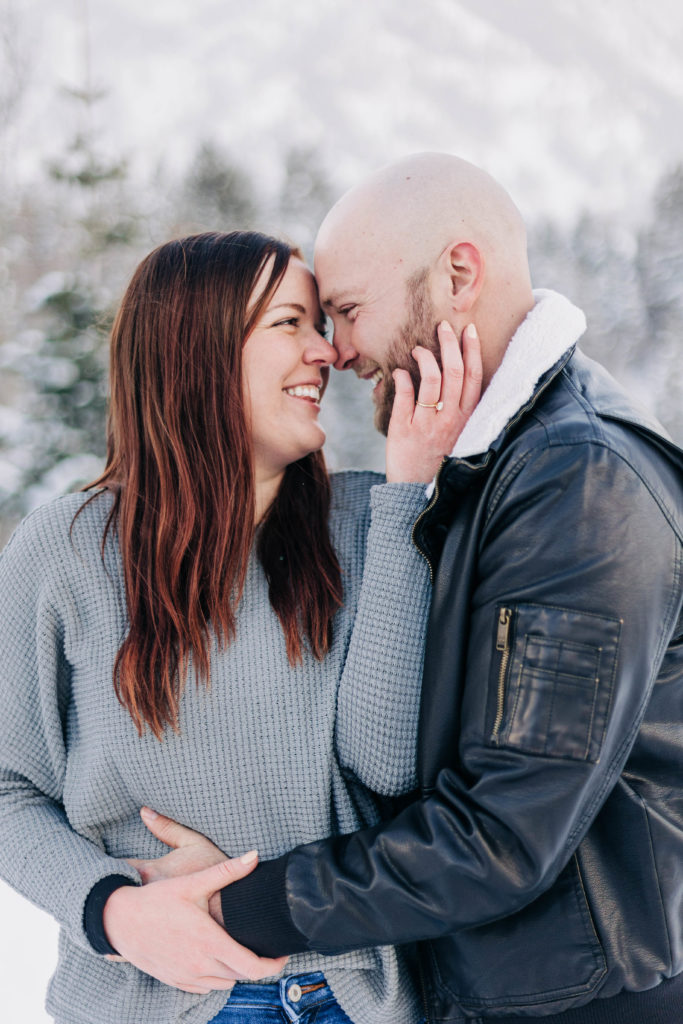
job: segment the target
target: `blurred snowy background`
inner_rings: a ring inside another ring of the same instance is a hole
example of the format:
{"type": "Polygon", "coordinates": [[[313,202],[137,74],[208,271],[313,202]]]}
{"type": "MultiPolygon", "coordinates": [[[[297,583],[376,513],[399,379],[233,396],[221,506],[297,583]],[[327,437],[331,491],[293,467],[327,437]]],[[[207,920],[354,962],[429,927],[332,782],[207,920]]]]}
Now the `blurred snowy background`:
{"type": "MultiPolygon", "coordinates": [[[[106,332],[122,289],[140,257],[171,235],[209,228],[255,227],[289,236],[310,252],[317,225],[327,207],[363,174],[390,159],[424,148],[454,152],[487,168],[510,190],[528,220],[535,284],[559,288],[586,310],[591,327],[584,348],[602,362],[683,441],[683,385],[680,367],[683,320],[683,7],[675,0],[483,0],[475,6],[454,0],[399,4],[392,0],[146,0],[0,0],[0,543],[26,510],[98,473],[104,450],[106,332]]],[[[0,1017],[9,1024],[43,1024],[43,990],[54,958],[56,929],[48,918],[0,886],[0,1017]]],[[[382,466],[382,444],[372,431],[369,388],[335,374],[324,409],[330,465],[382,466]]]]}

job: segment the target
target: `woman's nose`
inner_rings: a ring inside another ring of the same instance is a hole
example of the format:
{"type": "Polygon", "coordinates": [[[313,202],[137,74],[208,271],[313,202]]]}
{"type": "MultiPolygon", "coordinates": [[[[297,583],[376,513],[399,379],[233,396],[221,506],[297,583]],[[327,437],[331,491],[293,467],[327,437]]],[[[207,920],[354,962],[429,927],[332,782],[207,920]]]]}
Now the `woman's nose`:
{"type": "Polygon", "coordinates": [[[319,363],[323,365],[330,365],[335,364],[338,359],[338,353],[336,348],[325,338],[316,331],[314,331],[315,337],[312,337],[308,343],[304,355],[304,361],[308,363],[319,363]]]}

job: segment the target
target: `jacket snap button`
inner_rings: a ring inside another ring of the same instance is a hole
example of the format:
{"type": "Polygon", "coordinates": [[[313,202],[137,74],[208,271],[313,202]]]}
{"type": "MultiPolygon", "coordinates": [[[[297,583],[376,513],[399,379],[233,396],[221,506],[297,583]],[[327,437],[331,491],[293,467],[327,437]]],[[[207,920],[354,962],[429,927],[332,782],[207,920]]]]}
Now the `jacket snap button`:
{"type": "Polygon", "coordinates": [[[287,991],[287,996],[291,1002],[297,1002],[301,999],[302,995],[302,991],[301,987],[297,984],[292,984],[287,991]]]}

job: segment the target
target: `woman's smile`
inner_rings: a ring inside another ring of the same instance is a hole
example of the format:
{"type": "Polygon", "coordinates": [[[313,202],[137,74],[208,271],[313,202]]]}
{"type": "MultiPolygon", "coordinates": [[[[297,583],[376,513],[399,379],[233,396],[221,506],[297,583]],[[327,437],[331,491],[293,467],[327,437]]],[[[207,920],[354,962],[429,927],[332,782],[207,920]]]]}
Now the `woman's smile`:
{"type": "Polygon", "coordinates": [[[329,367],[337,357],[336,351],[324,337],[324,320],[313,275],[300,259],[292,258],[283,277],[270,302],[246,341],[243,350],[243,376],[245,403],[251,426],[256,478],[270,478],[285,471],[286,466],[321,448],[325,440],[325,433],[318,420],[321,399],[327,383],[329,367]]]}
{"type": "Polygon", "coordinates": [[[300,384],[284,388],[284,393],[293,398],[305,400],[308,404],[314,404],[318,409],[320,404],[322,383],[300,384]]]}

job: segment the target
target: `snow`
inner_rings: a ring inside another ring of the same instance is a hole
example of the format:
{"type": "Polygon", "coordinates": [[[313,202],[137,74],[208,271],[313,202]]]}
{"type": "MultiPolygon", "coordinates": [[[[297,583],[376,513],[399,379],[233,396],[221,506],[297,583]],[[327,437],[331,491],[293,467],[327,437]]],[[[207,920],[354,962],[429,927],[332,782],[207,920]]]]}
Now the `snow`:
{"type": "Polygon", "coordinates": [[[30,510],[35,509],[59,495],[73,490],[88,481],[93,480],[102,473],[104,466],[103,460],[92,454],[85,453],[62,459],[51,468],[41,479],[40,483],[28,489],[27,493],[27,506],[30,510]]]}
{"type": "Polygon", "coordinates": [[[0,882],[0,971],[0,991],[2,995],[2,1020],[8,1024],[48,1024],[52,1019],[44,1009],[45,993],[48,981],[56,965],[58,927],[52,918],[18,895],[4,883],[0,882]]]}

